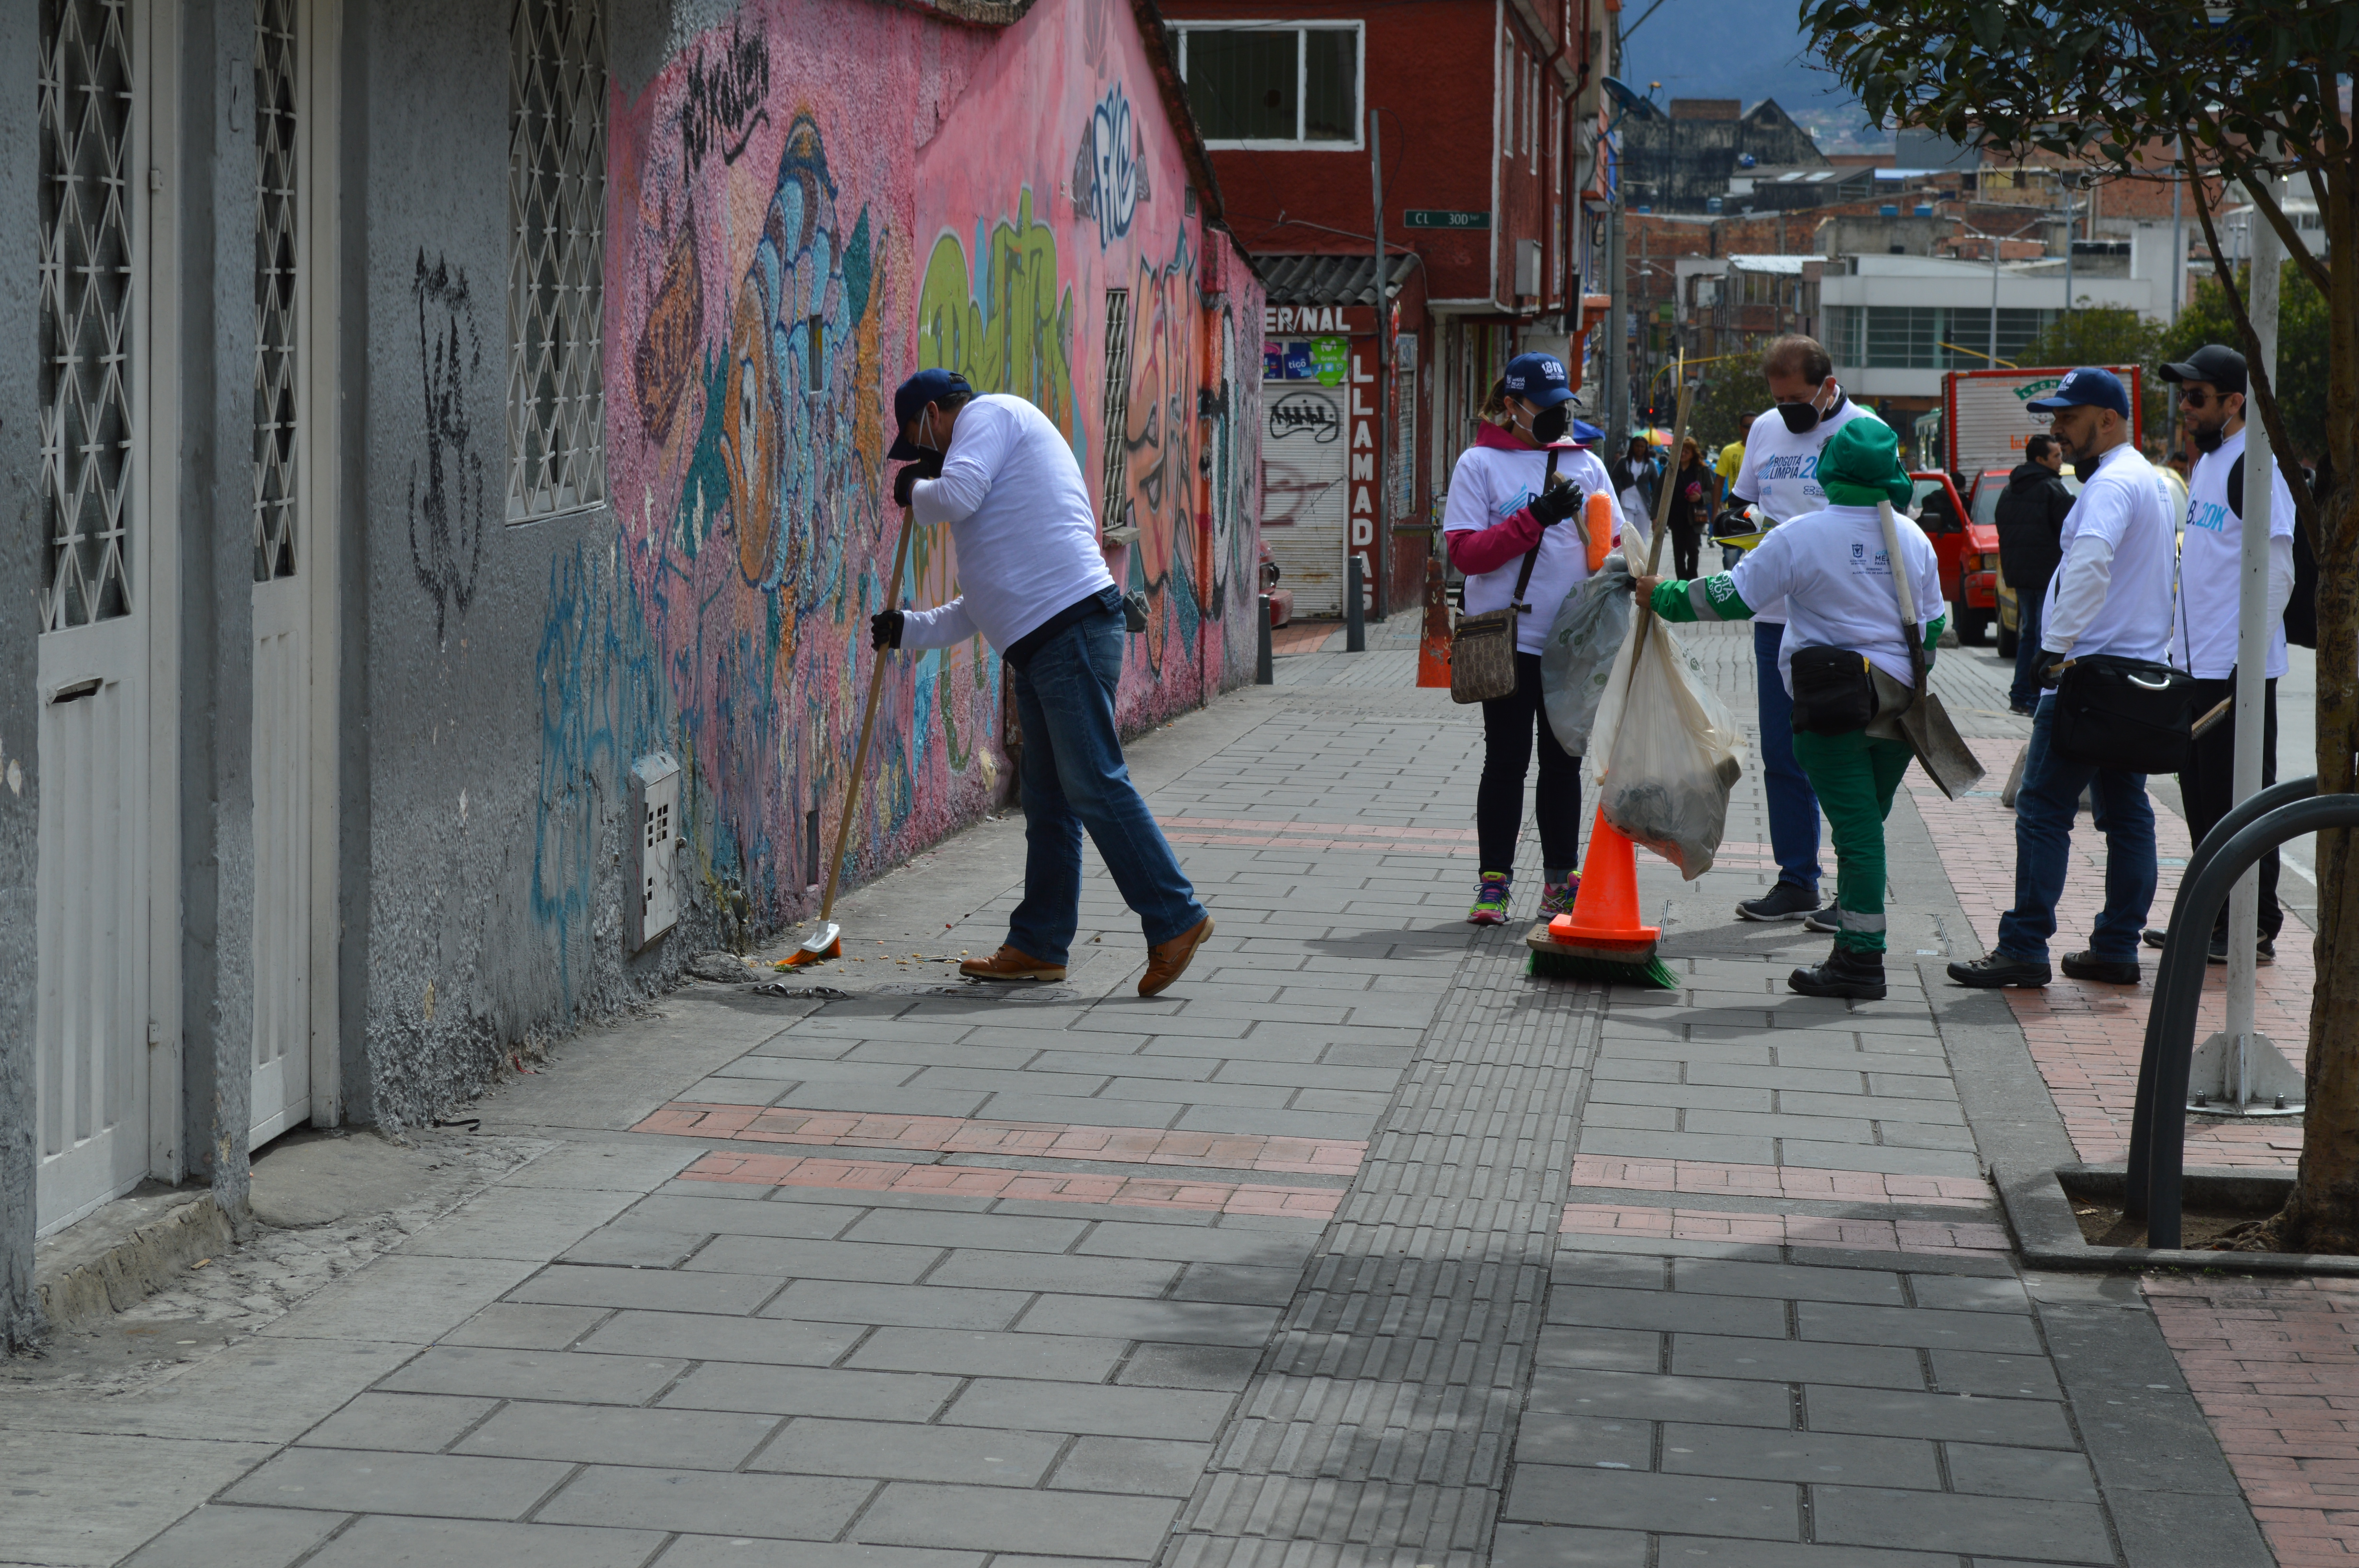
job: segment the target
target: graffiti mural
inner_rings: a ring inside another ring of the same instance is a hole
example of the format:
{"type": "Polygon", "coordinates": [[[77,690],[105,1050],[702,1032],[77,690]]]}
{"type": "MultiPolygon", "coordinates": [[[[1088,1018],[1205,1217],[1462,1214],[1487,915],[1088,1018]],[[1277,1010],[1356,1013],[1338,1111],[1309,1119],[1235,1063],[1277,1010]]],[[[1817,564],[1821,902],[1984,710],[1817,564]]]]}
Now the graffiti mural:
{"type": "Polygon", "coordinates": [[[429,269],[422,250],[418,254],[412,291],[418,317],[419,366],[424,446],[423,462],[413,462],[408,496],[409,546],[416,579],[435,602],[437,644],[445,642],[449,611],[466,611],[482,563],[484,521],[484,477],[483,455],[473,449],[473,427],[464,395],[465,382],[481,369],[482,351],[465,273],[439,257],[429,269]]]}
{"type": "Polygon", "coordinates": [[[1129,233],[1139,205],[1149,200],[1152,185],[1142,127],[1133,125],[1129,102],[1120,82],[1114,83],[1093,110],[1077,151],[1071,188],[1077,214],[1094,219],[1101,249],[1129,233]]]}

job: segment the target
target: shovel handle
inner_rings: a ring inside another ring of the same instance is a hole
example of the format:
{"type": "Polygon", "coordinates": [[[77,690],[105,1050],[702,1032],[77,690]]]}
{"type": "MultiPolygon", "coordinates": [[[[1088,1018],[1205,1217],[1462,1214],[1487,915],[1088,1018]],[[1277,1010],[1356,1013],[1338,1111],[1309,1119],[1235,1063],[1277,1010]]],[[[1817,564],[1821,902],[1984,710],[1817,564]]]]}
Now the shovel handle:
{"type": "MultiPolygon", "coordinates": [[[[862,726],[853,758],[832,859],[825,884],[820,917],[822,924],[832,919],[832,908],[864,768],[887,663],[885,649],[875,650],[875,663],[862,726]]],[[[912,530],[912,511],[904,507],[886,608],[892,609],[897,604],[912,530]]]]}

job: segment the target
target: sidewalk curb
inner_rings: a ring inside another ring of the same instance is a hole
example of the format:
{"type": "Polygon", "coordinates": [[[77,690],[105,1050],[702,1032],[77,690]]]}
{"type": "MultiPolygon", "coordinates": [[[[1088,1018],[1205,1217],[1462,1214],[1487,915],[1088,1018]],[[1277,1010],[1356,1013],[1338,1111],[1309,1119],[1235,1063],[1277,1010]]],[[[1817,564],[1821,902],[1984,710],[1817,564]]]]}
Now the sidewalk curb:
{"type": "MultiPolygon", "coordinates": [[[[2027,1267],[2086,1271],[2137,1273],[2158,1269],[2182,1269],[2201,1271],[2359,1277],[2359,1258],[2326,1255],[2094,1246],[2085,1241],[2072,1212],[2069,1194],[2077,1191],[2093,1197],[2119,1198],[2126,1183],[2125,1166],[2071,1164],[2048,1170],[1993,1167],[1990,1173],[2027,1267]]],[[[2184,1176],[2184,1194],[2190,1200],[2217,1199],[2262,1210],[2294,1186],[2293,1173],[2240,1169],[2188,1170],[2184,1176]]]]}

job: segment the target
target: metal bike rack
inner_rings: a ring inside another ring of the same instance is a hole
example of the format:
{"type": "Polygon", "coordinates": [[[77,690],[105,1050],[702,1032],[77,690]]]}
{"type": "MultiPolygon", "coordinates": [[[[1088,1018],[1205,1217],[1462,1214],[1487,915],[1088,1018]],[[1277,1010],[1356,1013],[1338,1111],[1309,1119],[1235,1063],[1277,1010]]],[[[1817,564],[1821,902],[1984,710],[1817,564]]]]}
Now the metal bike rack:
{"type": "Polygon", "coordinates": [[[2125,1215],[2147,1217],[2149,1247],[2175,1249],[2180,1245],[2185,1120],[2194,1030],[2213,924],[2235,882],[2267,852],[2294,838],[2322,830],[2359,826],[2359,795],[2317,795],[2314,777],[2274,785],[2245,802],[2213,828],[2193,856],[2176,898],[2162,960],[2157,969],[2140,1067],[2124,1202],[2125,1215]]]}

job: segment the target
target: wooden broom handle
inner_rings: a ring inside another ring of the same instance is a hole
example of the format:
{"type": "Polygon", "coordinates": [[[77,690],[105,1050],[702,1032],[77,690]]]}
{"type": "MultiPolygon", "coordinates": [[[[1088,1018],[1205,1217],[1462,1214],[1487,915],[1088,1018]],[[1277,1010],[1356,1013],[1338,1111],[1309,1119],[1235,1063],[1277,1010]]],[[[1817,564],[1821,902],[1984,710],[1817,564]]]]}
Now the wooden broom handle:
{"type": "MultiPolygon", "coordinates": [[[[887,663],[886,649],[877,649],[863,723],[855,751],[832,862],[825,886],[820,917],[822,924],[830,920],[857,800],[887,663]]],[[[912,509],[904,507],[886,609],[897,609],[912,527],[912,509]]]]}

